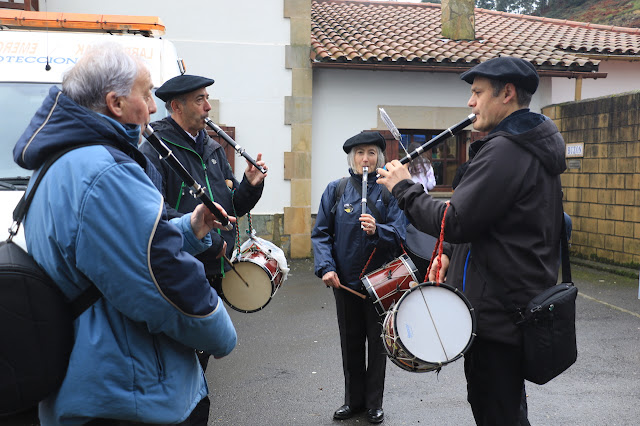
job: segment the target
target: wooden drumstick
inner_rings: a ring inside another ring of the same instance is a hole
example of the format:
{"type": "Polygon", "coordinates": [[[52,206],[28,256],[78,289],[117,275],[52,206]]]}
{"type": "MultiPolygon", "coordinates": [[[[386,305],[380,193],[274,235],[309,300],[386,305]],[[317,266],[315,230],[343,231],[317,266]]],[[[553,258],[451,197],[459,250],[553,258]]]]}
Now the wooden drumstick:
{"type": "Polygon", "coordinates": [[[350,292],[362,298],[362,299],[366,299],[367,296],[364,295],[348,287],[341,284],[339,284],[340,288],[341,288],[350,292]]]}
{"type": "Polygon", "coordinates": [[[232,269],[245,284],[248,288],[249,286],[248,282],[244,279],[234,266],[232,262],[227,258],[226,254],[224,255],[223,255],[225,260],[228,262],[232,269]]]}

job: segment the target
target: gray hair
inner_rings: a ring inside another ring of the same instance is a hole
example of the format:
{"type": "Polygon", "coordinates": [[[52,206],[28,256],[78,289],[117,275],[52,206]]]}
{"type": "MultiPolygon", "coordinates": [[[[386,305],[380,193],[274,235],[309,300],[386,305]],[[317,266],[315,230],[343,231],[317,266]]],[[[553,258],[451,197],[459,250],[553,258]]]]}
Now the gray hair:
{"type": "Polygon", "coordinates": [[[80,105],[94,111],[103,113],[107,111],[105,97],[110,92],[115,92],[116,96],[126,96],[130,94],[136,78],[143,63],[126,52],[123,47],[114,42],[107,42],[91,46],[87,51],[70,70],[65,73],[62,84],[63,93],[80,105]]]}
{"type": "Polygon", "coordinates": [[[185,95],[181,95],[173,98],[165,102],[165,107],[169,113],[171,115],[174,111],[171,105],[174,100],[177,101],[184,106],[185,105],[187,100],[185,95]]]}
{"type": "MultiPolygon", "coordinates": [[[[355,161],[355,151],[359,145],[353,147],[348,154],[347,159],[348,165],[351,170],[355,171],[357,168],[355,161]]],[[[377,154],[377,162],[374,169],[381,168],[385,165],[385,161],[384,154],[379,146],[373,145],[375,147],[377,154]]]]}

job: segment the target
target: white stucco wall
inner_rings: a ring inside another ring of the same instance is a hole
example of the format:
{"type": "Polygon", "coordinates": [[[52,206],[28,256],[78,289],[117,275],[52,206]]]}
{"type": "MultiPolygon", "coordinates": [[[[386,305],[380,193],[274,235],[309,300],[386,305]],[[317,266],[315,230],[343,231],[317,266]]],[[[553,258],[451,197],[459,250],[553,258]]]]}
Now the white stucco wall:
{"type": "MultiPolygon", "coordinates": [[[[608,73],[607,78],[593,79],[583,79],[582,88],[582,99],[592,98],[627,92],[636,90],[640,90],[640,61],[631,62],[614,60],[600,61],[598,73],[608,73]]],[[[572,101],[575,99],[575,79],[559,78],[553,78],[553,92],[552,103],[554,104],[572,101]]]]}
{"type": "MultiPolygon", "coordinates": [[[[346,156],[341,147],[345,140],[363,130],[375,129],[386,130],[386,127],[378,127],[378,106],[383,105],[465,108],[470,95],[470,85],[460,80],[459,74],[409,72],[365,71],[315,69],[313,76],[312,183],[311,211],[316,214],[324,188],[328,183],[348,174],[346,156]]],[[[539,89],[532,101],[531,109],[537,112],[544,106],[550,103],[550,79],[542,79],[539,89]]],[[[443,129],[459,122],[461,118],[457,117],[446,123],[443,129]]],[[[399,117],[389,116],[396,124],[399,117]]]]}
{"type": "MultiPolygon", "coordinates": [[[[166,0],[111,0],[107,2],[88,2],[84,0],[47,0],[47,11],[59,12],[159,16],[167,28],[165,37],[174,43],[180,56],[185,60],[188,74],[201,75],[215,79],[216,83],[208,89],[211,99],[219,100],[220,125],[234,126],[236,130],[235,140],[254,158],[261,152],[269,170],[262,198],[251,213],[258,214],[282,213],[285,206],[290,206],[290,182],[284,179],[284,152],[291,149],[291,127],[284,124],[284,99],[291,94],[291,71],[285,68],[285,47],[289,42],[289,20],[283,17],[283,0],[267,0],[256,2],[205,2],[193,0],[172,1],[166,0]]],[[[236,156],[236,177],[241,179],[246,163],[243,158],[236,156]]]]}

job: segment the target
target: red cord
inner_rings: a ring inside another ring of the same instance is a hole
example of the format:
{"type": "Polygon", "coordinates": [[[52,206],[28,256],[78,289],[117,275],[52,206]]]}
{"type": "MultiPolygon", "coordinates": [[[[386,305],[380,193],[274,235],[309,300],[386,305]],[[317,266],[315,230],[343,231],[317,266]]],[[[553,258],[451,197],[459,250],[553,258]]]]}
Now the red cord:
{"type": "Polygon", "coordinates": [[[359,279],[362,279],[366,270],[367,270],[368,266],[374,255],[376,251],[376,247],[374,247],[374,249],[371,254],[364,267],[359,277],[359,279]]]}
{"type": "Polygon", "coordinates": [[[445,210],[442,218],[441,225],[441,229],[439,237],[433,251],[430,263],[425,276],[425,282],[428,281],[428,277],[434,260],[438,255],[438,264],[436,272],[436,278],[435,280],[436,284],[439,284],[439,275],[441,268],[441,259],[443,251],[444,230],[445,226],[445,222],[446,214],[450,204],[449,202],[446,202],[445,210]]]}

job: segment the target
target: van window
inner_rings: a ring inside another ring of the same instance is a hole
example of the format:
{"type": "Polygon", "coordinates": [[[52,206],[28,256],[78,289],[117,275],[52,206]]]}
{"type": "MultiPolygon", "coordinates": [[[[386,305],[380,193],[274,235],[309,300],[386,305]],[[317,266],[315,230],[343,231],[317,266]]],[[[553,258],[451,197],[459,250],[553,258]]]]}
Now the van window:
{"type": "MultiPolygon", "coordinates": [[[[0,114],[0,129],[2,129],[0,141],[0,190],[13,189],[19,189],[24,190],[32,171],[21,168],[13,161],[13,149],[17,140],[28,126],[31,119],[48,94],[52,84],[48,83],[24,83],[9,82],[0,84],[0,97],[3,101],[4,106],[0,114]],[[16,184],[18,188],[11,187],[16,184]]],[[[151,116],[151,121],[160,120],[168,115],[163,101],[156,98],[157,112],[151,116]]]]}

